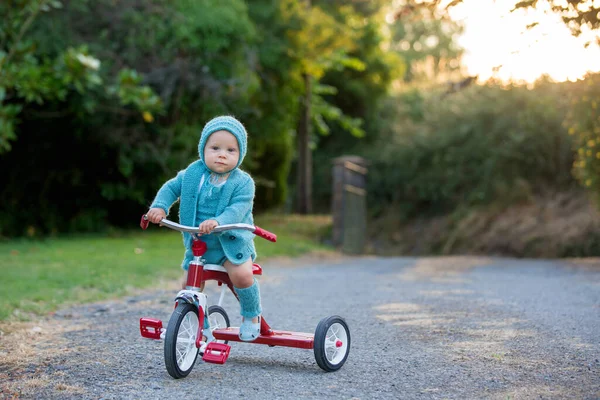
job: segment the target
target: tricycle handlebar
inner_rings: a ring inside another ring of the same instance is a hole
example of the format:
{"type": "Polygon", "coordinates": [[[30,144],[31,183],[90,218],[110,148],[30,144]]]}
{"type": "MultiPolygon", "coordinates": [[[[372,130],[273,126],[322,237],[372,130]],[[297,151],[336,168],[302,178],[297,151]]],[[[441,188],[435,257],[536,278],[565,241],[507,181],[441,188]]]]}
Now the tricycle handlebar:
{"type": "MultiPolygon", "coordinates": [[[[218,233],[230,230],[237,229],[246,230],[252,232],[254,234],[272,242],[276,242],[277,238],[276,235],[257,226],[243,223],[237,223],[235,224],[231,224],[221,225],[214,228],[213,233],[218,233]]],[[[191,233],[200,233],[199,227],[186,226],[174,222],[165,218],[160,221],[159,225],[164,226],[177,231],[191,233]]],[[[148,226],[149,222],[145,214],[143,214],[140,226],[145,230],[148,226]]]]}

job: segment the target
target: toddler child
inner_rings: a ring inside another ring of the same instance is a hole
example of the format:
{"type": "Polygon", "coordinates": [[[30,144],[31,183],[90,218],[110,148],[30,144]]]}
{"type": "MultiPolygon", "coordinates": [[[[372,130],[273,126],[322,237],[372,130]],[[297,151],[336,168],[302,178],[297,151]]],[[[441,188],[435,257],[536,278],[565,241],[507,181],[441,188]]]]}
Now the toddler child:
{"type": "MultiPolygon", "coordinates": [[[[148,220],[157,224],[167,215],[171,206],[179,199],[180,204],[179,215],[179,223],[188,226],[198,226],[201,234],[210,234],[216,226],[234,223],[243,223],[254,225],[252,213],[255,190],[255,185],[252,176],[238,168],[246,155],[247,145],[247,133],[242,123],[232,116],[218,116],[207,122],[202,131],[198,147],[199,160],[193,162],[161,186],[147,213],[148,220]]],[[[240,302],[242,321],[239,333],[241,341],[251,341],[259,337],[261,308],[259,285],[253,274],[252,268],[256,255],[252,232],[241,230],[234,230],[223,233],[204,236],[202,240],[206,242],[208,249],[203,257],[207,263],[223,265],[227,271],[240,302]]],[[[183,241],[185,249],[184,258],[181,266],[187,272],[188,266],[193,257],[191,233],[183,233],[183,241]]]]}

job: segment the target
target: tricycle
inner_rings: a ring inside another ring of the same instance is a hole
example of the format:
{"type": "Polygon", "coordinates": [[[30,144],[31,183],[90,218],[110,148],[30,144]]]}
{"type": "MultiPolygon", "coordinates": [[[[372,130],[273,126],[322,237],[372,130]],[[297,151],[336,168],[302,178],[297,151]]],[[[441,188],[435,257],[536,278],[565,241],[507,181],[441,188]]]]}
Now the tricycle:
{"type": "MultiPolygon", "coordinates": [[[[174,309],[165,328],[159,319],[144,317],[140,318],[140,332],[142,337],[157,340],[164,340],[164,360],[167,371],[175,379],[186,377],[192,370],[200,353],[203,362],[224,364],[229,357],[231,348],[228,342],[242,342],[239,336],[239,328],[230,326],[229,316],[222,306],[225,294],[229,291],[238,299],[225,267],[220,265],[206,264],[203,258],[207,248],[198,227],[185,226],[163,218],[159,225],[178,231],[192,234],[192,249],[194,257],[189,265],[185,287],[176,294],[174,301],[174,309]],[[215,281],[222,288],[218,304],[208,307],[208,296],[203,292],[206,281],[215,281]],[[208,328],[203,322],[208,312],[208,328]]],[[[273,329],[266,321],[264,317],[260,317],[260,334],[254,341],[243,341],[243,343],[309,349],[313,349],[315,360],[318,366],[327,372],[339,370],[347,360],[350,350],[351,338],[348,325],[344,318],[334,315],[320,319],[314,334],[273,329]]],[[[232,230],[246,230],[272,242],[276,242],[276,235],[257,226],[239,223],[218,226],[209,234],[216,234],[232,230]]],[[[253,274],[258,277],[264,272],[259,264],[253,263],[253,274]]],[[[143,229],[147,229],[149,222],[144,214],[140,224],[143,229]]]]}

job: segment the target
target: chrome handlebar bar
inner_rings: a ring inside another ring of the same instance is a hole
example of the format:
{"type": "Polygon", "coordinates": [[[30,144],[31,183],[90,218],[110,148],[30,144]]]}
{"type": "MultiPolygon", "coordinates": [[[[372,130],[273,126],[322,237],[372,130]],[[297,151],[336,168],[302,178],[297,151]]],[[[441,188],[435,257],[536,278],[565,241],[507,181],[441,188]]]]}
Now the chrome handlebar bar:
{"type": "MultiPolygon", "coordinates": [[[[263,238],[272,242],[276,242],[277,238],[276,235],[257,226],[243,223],[237,223],[235,224],[228,224],[215,227],[211,233],[218,233],[230,230],[239,229],[249,231],[263,238]]],[[[165,218],[160,221],[159,225],[167,227],[176,231],[199,234],[199,227],[186,226],[169,220],[165,218]]],[[[141,220],[140,225],[142,229],[147,229],[149,222],[146,215],[144,214],[141,220]]]]}

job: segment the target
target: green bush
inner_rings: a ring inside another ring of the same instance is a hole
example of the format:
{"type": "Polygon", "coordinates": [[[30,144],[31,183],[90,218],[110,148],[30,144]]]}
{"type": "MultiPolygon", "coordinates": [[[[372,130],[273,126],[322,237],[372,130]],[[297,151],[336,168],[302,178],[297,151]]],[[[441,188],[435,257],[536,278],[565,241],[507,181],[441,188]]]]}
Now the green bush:
{"type": "MultiPolygon", "coordinates": [[[[217,114],[234,114],[247,125],[251,137],[249,154],[243,167],[256,175],[261,211],[283,203],[286,191],[286,176],[292,153],[291,129],[295,125],[298,96],[294,85],[297,68],[287,53],[287,44],[282,39],[278,5],[266,0],[254,2],[252,9],[242,0],[223,3],[215,0],[189,1],[86,0],[37,15],[23,39],[23,46],[29,52],[23,60],[17,58],[21,50],[2,68],[4,52],[0,51],[0,149],[11,149],[0,156],[0,195],[4,199],[0,208],[0,236],[103,230],[110,226],[134,226],[137,222],[135,217],[147,207],[161,184],[197,157],[197,144],[203,124],[217,114]],[[93,60],[92,70],[83,66],[93,60]]],[[[16,14],[11,6],[0,6],[0,15],[19,29],[29,9],[40,2],[24,0],[22,13],[16,14]]],[[[12,38],[20,36],[0,28],[0,41],[12,49],[12,38]]]]}
{"type": "Polygon", "coordinates": [[[397,98],[398,117],[388,132],[382,132],[378,143],[362,153],[372,162],[369,177],[369,203],[375,216],[392,205],[399,208],[405,216],[443,213],[464,206],[517,201],[546,189],[569,186],[573,181],[570,171],[572,160],[571,142],[562,123],[566,110],[565,87],[541,80],[533,90],[523,86],[503,86],[491,83],[483,86],[473,86],[460,92],[451,94],[436,92],[423,93],[415,90],[404,93],[397,98]]]}
{"type": "Polygon", "coordinates": [[[573,164],[573,173],[580,184],[590,191],[597,205],[600,206],[600,113],[598,109],[600,102],[600,74],[588,74],[585,79],[573,84],[570,94],[571,104],[570,110],[565,121],[565,125],[568,129],[569,135],[573,137],[576,154],[576,158],[573,164]]]}

